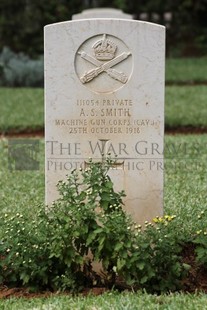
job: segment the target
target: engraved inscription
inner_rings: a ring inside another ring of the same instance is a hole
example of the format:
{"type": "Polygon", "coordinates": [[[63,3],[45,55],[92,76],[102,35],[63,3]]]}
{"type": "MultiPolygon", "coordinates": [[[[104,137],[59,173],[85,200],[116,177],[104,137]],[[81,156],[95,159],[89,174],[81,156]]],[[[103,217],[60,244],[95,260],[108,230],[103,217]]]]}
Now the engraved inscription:
{"type": "Polygon", "coordinates": [[[126,118],[118,119],[114,119],[110,117],[107,119],[94,118],[88,119],[55,119],[55,125],[59,127],[66,127],[69,134],[95,134],[93,133],[100,134],[140,134],[146,128],[151,128],[158,129],[160,125],[159,121],[151,119],[134,119],[130,120],[126,118]]]}
{"type": "Polygon", "coordinates": [[[123,72],[120,72],[114,69],[109,69],[112,67],[116,65],[124,60],[129,56],[131,55],[131,52],[124,52],[121,54],[115,57],[115,53],[117,49],[117,48],[116,44],[112,41],[106,38],[106,34],[104,34],[102,39],[97,41],[92,47],[94,51],[95,58],[83,51],[78,52],[79,55],[84,59],[92,64],[96,66],[96,67],[85,73],[84,74],[84,75],[80,77],[81,83],[85,83],[89,82],[95,78],[100,74],[103,72],[105,72],[112,78],[121,82],[122,83],[126,83],[128,78],[123,72]],[[108,62],[103,62],[103,61],[107,61],[108,62]]]}
{"type": "Polygon", "coordinates": [[[77,111],[76,118],[72,119],[55,119],[54,124],[59,127],[65,127],[68,133],[73,135],[80,134],[116,134],[121,135],[125,134],[130,135],[134,134],[135,135],[140,134],[149,129],[147,128],[152,128],[155,130],[159,130],[160,126],[160,121],[155,119],[141,119],[133,117],[133,108],[134,104],[133,100],[125,98],[126,99],[109,99],[104,98],[100,99],[77,99],[76,101],[77,111]]]}
{"type": "Polygon", "coordinates": [[[115,91],[127,83],[131,74],[132,69],[131,52],[125,44],[121,40],[117,38],[107,34],[103,34],[90,38],[85,42],[81,45],[76,54],[75,63],[75,69],[78,76],[81,82],[95,92],[106,93],[113,91],[115,91]],[[125,63],[128,60],[129,58],[129,62],[125,63]],[[122,66],[123,62],[125,64],[122,66]]]}

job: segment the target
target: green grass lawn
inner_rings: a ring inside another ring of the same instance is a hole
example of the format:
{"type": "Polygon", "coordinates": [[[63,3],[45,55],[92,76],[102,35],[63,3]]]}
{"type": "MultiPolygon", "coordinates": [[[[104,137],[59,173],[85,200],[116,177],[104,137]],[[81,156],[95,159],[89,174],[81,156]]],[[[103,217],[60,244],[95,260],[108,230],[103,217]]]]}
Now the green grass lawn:
{"type": "MultiPolygon", "coordinates": [[[[13,88],[0,88],[0,132],[5,133],[13,131],[20,132],[27,130],[36,130],[44,127],[44,118],[43,89],[19,88],[11,89],[13,88]]],[[[207,128],[207,87],[203,85],[197,86],[166,86],[165,111],[165,121],[166,127],[190,126],[207,128]]]]}
{"type": "Polygon", "coordinates": [[[187,294],[174,294],[157,296],[139,292],[140,293],[124,293],[120,294],[115,292],[109,292],[111,293],[106,293],[100,296],[77,297],[73,298],[68,296],[57,297],[53,297],[46,299],[11,299],[3,301],[0,301],[0,309],[5,310],[76,310],[139,310],[153,310],[158,309],[162,310],[166,309],[171,310],[179,310],[183,309],[192,310],[203,310],[207,309],[207,294],[201,294],[193,295],[187,294]]]}
{"type": "Polygon", "coordinates": [[[202,57],[198,58],[170,58],[166,59],[166,81],[169,82],[176,82],[176,83],[189,81],[187,82],[202,82],[207,81],[207,57],[202,57]]]}
{"type": "Polygon", "coordinates": [[[43,89],[31,88],[0,88],[0,132],[18,131],[31,130],[36,129],[43,128],[44,124],[44,100],[43,89]]]}
{"type": "MultiPolygon", "coordinates": [[[[24,210],[24,212],[31,212],[31,216],[41,202],[42,204],[44,200],[44,145],[42,140],[40,140],[40,153],[37,158],[40,162],[40,169],[35,171],[23,171],[9,170],[8,157],[9,150],[8,147],[8,142],[5,138],[5,140],[1,140],[0,149],[0,187],[1,189],[0,212],[5,212],[8,210],[24,210]]],[[[10,168],[13,169],[13,164],[10,168]]]]}
{"type": "Polygon", "coordinates": [[[180,221],[180,231],[189,230],[193,227],[196,231],[196,220],[198,213],[207,208],[207,203],[207,134],[203,135],[193,135],[165,136],[165,173],[164,196],[164,212],[167,214],[174,214],[178,216],[177,220],[180,221]]]}
{"type": "Polygon", "coordinates": [[[166,127],[192,126],[193,127],[202,127],[207,128],[207,87],[203,85],[204,86],[198,85],[200,86],[172,86],[166,87],[165,110],[165,123],[166,127]]]}

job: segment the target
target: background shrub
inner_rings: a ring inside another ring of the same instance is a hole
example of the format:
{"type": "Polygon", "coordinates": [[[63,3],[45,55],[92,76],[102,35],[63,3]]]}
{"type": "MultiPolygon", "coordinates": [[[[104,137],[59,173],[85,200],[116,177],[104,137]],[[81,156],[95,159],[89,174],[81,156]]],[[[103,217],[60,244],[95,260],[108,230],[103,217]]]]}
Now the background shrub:
{"type": "Polygon", "coordinates": [[[112,7],[121,9],[133,15],[135,19],[143,19],[143,12],[145,15],[144,20],[162,24],[167,26],[167,52],[172,53],[171,48],[178,55],[200,55],[206,53],[207,39],[207,18],[206,20],[207,11],[206,0],[176,0],[172,1],[150,0],[131,1],[123,0],[63,0],[59,1],[53,0],[47,1],[35,0],[21,0],[17,1],[9,0],[0,0],[0,46],[8,46],[16,52],[24,51],[26,54],[34,56],[43,54],[43,27],[48,24],[70,20],[73,14],[78,13],[85,9],[93,7],[112,7]],[[165,17],[165,13],[172,13],[167,17],[171,16],[170,19],[165,17]]]}
{"type": "Polygon", "coordinates": [[[0,55],[0,85],[3,86],[26,86],[39,87],[43,86],[44,80],[44,68],[43,57],[39,57],[38,59],[33,60],[28,56],[23,53],[19,53],[17,54],[13,52],[6,46],[2,51],[0,55]]]}

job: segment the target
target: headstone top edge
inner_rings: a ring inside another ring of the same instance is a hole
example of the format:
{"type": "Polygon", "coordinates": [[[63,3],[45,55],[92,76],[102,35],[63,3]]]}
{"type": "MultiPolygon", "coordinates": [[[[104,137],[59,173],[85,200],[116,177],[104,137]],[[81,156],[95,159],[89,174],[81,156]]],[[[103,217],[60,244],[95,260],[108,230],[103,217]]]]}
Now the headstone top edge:
{"type": "Polygon", "coordinates": [[[104,7],[100,8],[92,8],[84,10],[82,12],[75,14],[72,15],[72,20],[82,19],[99,18],[105,17],[108,18],[108,17],[115,18],[129,19],[133,19],[133,15],[127,13],[120,9],[113,8],[107,7],[104,7]],[[110,16],[107,16],[108,15],[110,16]]]}
{"type": "Polygon", "coordinates": [[[94,8],[86,9],[81,12],[83,14],[88,12],[103,11],[110,11],[125,13],[125,12],[120,9],[107,7],[102,7],[98,8],[94,8]]]}
{"type": "Polygon", "coordinates": [[[117,21],[121,21],[127,23],[131,23],[143,25],[146,25],[160,28],[165,30],[166,27],[163,25],[155,23],[138,20],[134,20],[117,18],[92,18],[88,19],[72,20],[71,20],[55,23],[49,24],[44,26],[44,29],[51,27],[53,27],[69,24],[82,23],[86,23],[98,21],[117,21]]]}

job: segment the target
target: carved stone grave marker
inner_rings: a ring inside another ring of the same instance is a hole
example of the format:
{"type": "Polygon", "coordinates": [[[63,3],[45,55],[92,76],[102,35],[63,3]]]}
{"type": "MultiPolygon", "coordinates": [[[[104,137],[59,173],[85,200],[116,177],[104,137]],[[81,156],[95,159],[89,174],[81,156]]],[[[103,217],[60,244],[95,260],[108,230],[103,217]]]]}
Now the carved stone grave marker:
{"type": "Polygon", "coordinates": [[[101,155],[110,153],[112,157],[117,156],[117,165],[110,170],[110,175],[118,191],[124,189],[126,193],[125,208],[132,216],[134,220],[140,223],[162,214],[163,184],[163,146],[164,124],[164,78],[165,28],[159,25],[145,22],[113,19],[89,19],[52,24],[45,27],[45,110],[46,114],[45,123],[46,157],[46,203],[51,204],[57,197],[56,185],[59,180],[63,180],[73,169],[86,166],[90,157],[95,161],[101,160],[101,155]]]}

